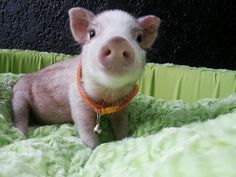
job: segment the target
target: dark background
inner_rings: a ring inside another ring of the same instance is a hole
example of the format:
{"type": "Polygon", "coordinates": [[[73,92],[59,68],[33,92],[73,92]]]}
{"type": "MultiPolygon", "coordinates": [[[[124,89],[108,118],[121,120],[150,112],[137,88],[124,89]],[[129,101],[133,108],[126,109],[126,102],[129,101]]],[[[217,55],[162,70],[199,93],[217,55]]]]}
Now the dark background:
{"type": "Polygon", "coordinates": [[[68,11],[71,7],[80,6],[87,8],[96,13],[98,13],[106,9],[112,9],[116,8],[125,10],[136,16],[151,14],[159,16],[162,20],[158,39],[152,49],[148,51],[148,60],[152,62],[164,63],[168,62],[193,66],[202,66],[214,68],[219,68],[236,69],[236,6],[234,0],[139,0],[99,0],[95,1],[89,0],[0,0],[0,48],[7,48],[30,49],[42,51],[55,52],[71,54],[78,54],[80,51],[79,45],[75,43],[69,30],[68,11]]]}

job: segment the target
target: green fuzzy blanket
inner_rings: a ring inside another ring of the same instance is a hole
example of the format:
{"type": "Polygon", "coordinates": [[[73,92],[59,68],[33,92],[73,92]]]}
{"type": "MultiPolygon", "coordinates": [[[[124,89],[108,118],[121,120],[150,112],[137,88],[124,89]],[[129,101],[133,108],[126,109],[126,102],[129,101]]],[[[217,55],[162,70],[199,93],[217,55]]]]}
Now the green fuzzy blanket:
{"type": "Polygon", "coordinates": [[[69,124],[46,126],[31,126],[29,132],[29,137],[25,138],[17,129],[12,126],[10,103],[12,82],[16,81],[19,75],[7,74],[0,74],[0,177],[39,177],[54,176],[59,177],[70,176],[95,177],[93,176],[112,177],[127,177],[131,176],[136,177],[160,177],[236,177],[236,93],[224,99],[206,99],[190,104],[185,103],[182,101],[171,101],[157,100],[151,97],[139,95],[130,103],[127,109],[129,120],[129,138],[119,141],[114,141],[111,132],[109,124],[106,117],[104,117],[102,124],[104,130],[101,136],[103,143],[92,151],[83,144],[78,136],[73,124],[69,124]]]}

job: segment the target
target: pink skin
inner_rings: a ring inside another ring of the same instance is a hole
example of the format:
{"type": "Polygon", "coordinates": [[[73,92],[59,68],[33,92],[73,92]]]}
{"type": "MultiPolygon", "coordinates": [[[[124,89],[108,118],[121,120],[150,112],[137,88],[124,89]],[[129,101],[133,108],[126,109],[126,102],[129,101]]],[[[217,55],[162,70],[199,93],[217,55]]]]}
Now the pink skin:
{"type": "MultiPolygon", "coordinates": [[[[134,84],[140,75],[135,77],[127,76],[129,72],[134,72],[139,68],[141,73],[144,63],[138,62],[139,58],[136,52],[143,49],[150,47],[156,37],[160,21],[159,18],[152,16],[146,16],[132,22],[143,30],[143,43],[137,44],[133,38],[133,44],[129,41],[130,37],[125,36],[113,36],[106,42],[101,45],[98,38],[106,34],[99,34],[93,40],[96,44],[98,52],[97,56],[94,57],[97,61],[87,58],[85,50],[95,50],[91,46],[92,41],[88,37],[88,29],[91,23],[95,23],[96,16],[91,12],[82,8],[74,8],[69,11],[72,34],[77,42],[85,43],[82,54],[71,59],[54,64],[34,73],[22,76],[13,89],[13,93],[12,104],[14,116],[14,126],[27,135],[29,117],[34,119],[43,124],[59,124],[69,122],[74,122],[78,130],[81,139],[87,146],[93,149],[100,143],[97,134],[93,132],[96,122],[96,114],[82,99],[78,91],[76,74],[78,65],[82,63],[82,76],[83,86],[88,97],[99,104],[106,105],[114,104],[122,102],[132,90],[134,84]],[[128,78],[128,84],[124,84],[116,88],[114,85],[106,86],[90,73],[86,72],[94,66],[99,69],[99,73],[109,76],[109,79],[116,79],[120,77],[128,78]],[[87,62],[91,62],[89,66],[87,62]],[[139,47],[133,47],[140,45],[139,47]]],[[[124,110],[123,110],[112,115],[111,122],[115,137],[120,140],[128,135],[128,122],[124,110]]],[[[128,15],[118,11],[107,11],[108,15],[116,13],[125,17],[128,15]]],[[[99,23],[99,18],[105,18],[104,14],[96,19],[99,23]]],[[[106,30],[106,25],[102,27],[106,30]]]]}

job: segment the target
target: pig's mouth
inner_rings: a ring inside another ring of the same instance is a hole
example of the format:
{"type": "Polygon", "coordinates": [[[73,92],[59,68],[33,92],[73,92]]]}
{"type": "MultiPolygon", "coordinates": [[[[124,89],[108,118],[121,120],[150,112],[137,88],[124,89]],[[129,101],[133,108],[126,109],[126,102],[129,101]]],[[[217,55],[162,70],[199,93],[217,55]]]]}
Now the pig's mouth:
{"type": "Polygon", "coordinates": [[[116,75],[121,76],[125,75],[131,71],[132,70],[130,66],[129,67],[125,66],[118,66],[114,65],[110,65],[108,66],[104,66],[106,67],[102,66],[101,69],[107,74],[112,75],[116,75]]]}

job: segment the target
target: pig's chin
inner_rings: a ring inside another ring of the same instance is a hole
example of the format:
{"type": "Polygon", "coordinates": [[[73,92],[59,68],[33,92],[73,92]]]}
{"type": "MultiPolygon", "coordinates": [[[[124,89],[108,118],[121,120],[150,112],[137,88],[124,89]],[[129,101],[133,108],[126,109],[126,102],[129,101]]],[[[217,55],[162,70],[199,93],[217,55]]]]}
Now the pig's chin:
{"type": "Polygon", "coordinates": [[[125,77],[110,77],[105,80],[101,81],[101,84],[105,87],[111,89],[117,89],[122,88],[128,86],[134,85],[136,81],[136,79],[132,79],[125,77]]]}
{"type": "Polygon", "coordinates": [[[130,65],[124,65],[120,66],[119,64],[109,65],[104,65],[100,63],[96,63],[99,64],[96,66],[98,66],[95,70],[97,71],[95,75],[94,74],[94,79],[101,85],[107,88],[113,89],[117,89],[128,86],[134,85],[141,76],[143,69],[143,68],[140,64],[140,66],[136,63],[134,63],[130,65]]]}

